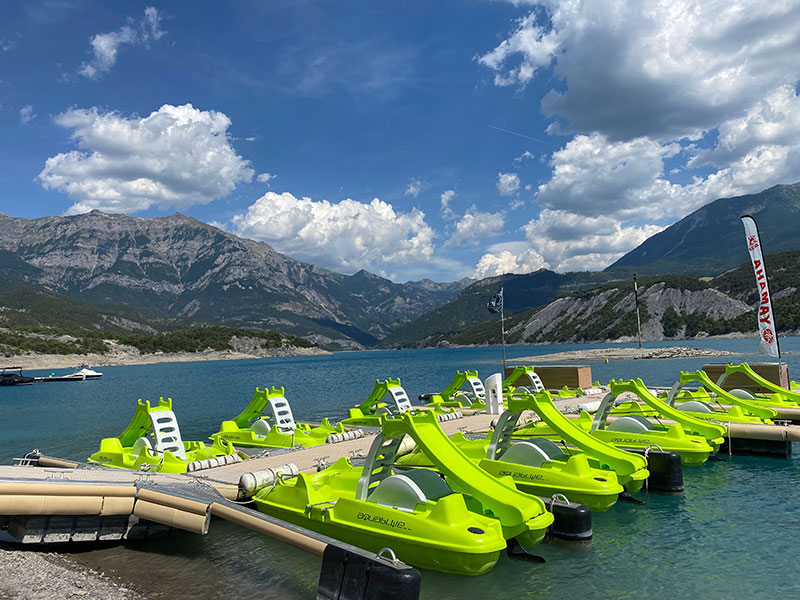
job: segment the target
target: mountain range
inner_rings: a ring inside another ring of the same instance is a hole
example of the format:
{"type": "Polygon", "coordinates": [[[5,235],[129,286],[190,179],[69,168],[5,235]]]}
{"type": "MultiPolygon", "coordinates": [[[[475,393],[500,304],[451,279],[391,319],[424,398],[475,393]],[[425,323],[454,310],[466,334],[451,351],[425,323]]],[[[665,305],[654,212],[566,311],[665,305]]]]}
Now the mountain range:
{"type": "Polygon", "coordinates": [[[238,237],[180,214],[159,218],[139,218],[94,211],[83,215],[29,219],[0,215],[0,270],[9,281],[20,281],[52,294],[97,306],[124,306],[159,317],[209,322],[271,330],[305,337],[326,347],[361,347],[373,345],[388,332],[454,297],[470,280],[440,284],[428,280],[398,284],[362,270],[352,275],[344,275],[286,257],[266,244],[238,237]]]}
{"type": "MultiPolygon", "coordinates": [[[[678,314],[694,314],[698,297],[707,303],[715,293],[699,291],[712,286],[698,282],[697,277],[712,278],[734,269],[743,289],[755,291],[751,272],[738,266],[748,261],[744,232],[739,216],[751,214],[758,221],[763,248],[770,253],[800,249],[800,183],[776,186],[757,194],[719,199],[704,206],[644,242],[601,272],[556,273],[545,269],[522,275],[508,274],[478,281],[463,290],[460,295],[437,309],[395,329],[379,343],[385,347],[413,347],[452,343],[458,344],[499,342],[498,316],[487,313],[486,302],[503,286],[509,329],[560,298],[573,298],[569,303],[559,302],[559,313],[544,311],[539,318],[545,320],[549,314],[554,323],[514,331],[513,340],[529,342],[613,339],[615,335],[630,335],[634,316],[626,309],[634,272],[651,286],[666,280],[666,288],[652,288],[653,297],[669,298],[678,314]],[[664,293],[664,289],[690,291],[692,299],[675,300],[673,292],[664,293]],[[600,301],[584,302],[581,298],[596,294],[599,289],[604,293],[600,301]],[[583,324],[569,317],[570,310],[583,314],[583,324]],[[675,274],[695,276],[688,279],[668,277],[675,274]]],[[[660,319],[666,313],[668,321],[674,313],[665,305],[654,309],[657,317],[651,328],[655,338],[662,336],[660,319]]],[[[786,295],[794,293],[793,283],[781,280],[786,295]]],[[[785,273],[788,256],[782,257],[778,273],[785,273]]],[[[683,331],[696,331],[695,325],[691,325],[683,331]]],[[[711,320],[723,318],[712,313],[711,320]]]]}
{"type": "MultiPolygon", "coordinates": [[[[758,220],[766,252],[800,249],[800,184],[775,186],[761,193],[715,200],[652,237],[601,272],[556,273],[545,269],[526,274],[507,274],[476,281],[465,279],[447,284],[430,281],[396,283],[366,271],[344,275],[284,256],[266,244],[245,239],[180,214],[157,218],[139,218],[93,211],[84,215],[23,219],[0,214],[0,325],[29,328],[39,326],[152,333],[210,323],[278,332],[302,337],[330,349],[349,348],[427,346],[450,340],[491,340],[495,334],[497,317],[486,312],[486,301],[504,287],[505,314],[511,324],[562,297],[583,298],[605,288],[608,301],[623,302],[633,271],[644,278],[678,274],[714,277],[748,260],[739,215],[750,213],[758,220]]],[[[612,322],[596,335],[610,335],[630,329],[627,321],[612,322]]],[[[651,295],[675,298],[662,290],[684,289],[673,281],[664,288],[652,288],[651,295]]],[[[579,339],[556,333],[552,327],[542,334],[548,339],[579,339]]],[[[689,310],[693,304],[685,299],[671,307],[674,311],[689,310]]],[[[546,339],[538,334],[520,335],[519,340],[546,339]]],[[[605,312],[626,319],[617,306],[605,312]]],[[[601,310],[597,302],[586,304],[601,310]]]]}

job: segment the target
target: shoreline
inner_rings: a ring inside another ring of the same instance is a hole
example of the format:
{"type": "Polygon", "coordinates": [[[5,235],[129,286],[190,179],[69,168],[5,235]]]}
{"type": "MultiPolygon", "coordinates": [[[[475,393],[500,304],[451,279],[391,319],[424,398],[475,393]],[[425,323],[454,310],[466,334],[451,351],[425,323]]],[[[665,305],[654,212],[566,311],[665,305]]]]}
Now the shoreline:
{"type": "Polygon", "coordinates": [[[628,360],[654,360],[685,358],[719,357],[734,356],[743,356],[743,354],[734,352],[711,349],[676,346],[672,347],[648,348],[601,348],[569,351],[517,358],[512,361],[517,362],[554,362],[565,361],[569,362],[580,361],[590,362],[595,361],[628,360]]]}
{"type": "MultiPolygon", "coordinates": [[[[199,352],[156,353],[140,354],[136,348],[114,344],[111,352],[104,354],[28,354],[3,357],[0,367],[5,365],[20,367],[25,370],[47,370],[70,369],[81,363],[93,367],[116,366],[130,366],[151,364],[232,360],[249,360],[263,358],[302,356],[323,356],[335,353],[318,348],[301,348],[295,347],[264,350],[254,353],[231,350],[210,350],[199,352]]],[[[682,346],[673,346],[654,348],[624,348],[616,347],[621,341],[607,342],[607,347],[519,357],[511,360],[518,362],[599,361],[607,359],[614,360],[661,359],[735,356],[744,354],[733,352],[682,346]]],[[[491,347],[495,345],[447,345],[442,348],[491,347]]],[[[530,344],[531,348],[546,344],[530,344]]],[[[734,336],[714,336],[721,339],[734,336]]],[[[365,349],[357,351],[371,351],[376,349],[365,349]]],[[[344,350],[341,352],[353,352],[353,350],[344,350]]]]}
{"type": "Polygon", "coordinates": [[[110,576],[72,558],[70,554],[56,551],[28,548],[23,545],[7,542],[0,536],[0,570],[3,574],[0,584],[0,598],[34,600],[48,600],[54,598],[126,598],[132,600],[142,600],[148,596],[131,587],[129,582],[121,578],[110,576]]]}
{"type": "Polygon", "coordinates": [[[234,350],[212,350],[200,352],[189,352],[142,354],[134,348],[118,346],[106,354],[29,354],[4,357],[2,365],[17,366],[27,370],[70,369],[79,364],[86,364],[92,367],[141,365],[148,364],[226,360],[237,360],[294,356],[314,356],[332,354],[319,348],[293,348],[266,350],[258,353],[238,352],[234,350]]]}

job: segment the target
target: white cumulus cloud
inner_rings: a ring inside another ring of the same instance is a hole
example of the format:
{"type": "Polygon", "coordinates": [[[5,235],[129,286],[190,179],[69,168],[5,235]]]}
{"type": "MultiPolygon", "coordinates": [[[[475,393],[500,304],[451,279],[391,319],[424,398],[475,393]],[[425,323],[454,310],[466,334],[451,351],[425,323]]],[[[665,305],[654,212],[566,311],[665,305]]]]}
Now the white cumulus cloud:
{"type": "Polygon", "coordinates": [[[82,63],[78,72],[82,75],[94,79],[109,71],[116,63],[119,50],[124,45],[147,45],[150,40],[158,40],[167,33],[160,28],[162,17],[155,7],[146,7],[143,18],[136,22],[131,21],[126,25],[115,31],[97,34],[89,40],[92,47],[93,57],[90,61],[82,63]]]}
{"type": "Polygon", "coordinates": [[[538,252],[549,267],[559,270],[603,268],[665,225],[718,198],[756,192],[780,183],[792,183],[800,178],[800,0],[764,3],[759,0],[569,0],[511,0],[525,13],[513,22],[508,37],[477,60],[492,72],[497,86],[516,86],[521,97],[531,93],[528,84],[535,79],[548,91],[532,108],[552,120],[547,132],[571,138],[549,157],[550,177],[537,187],[534,199],[542,211],[525,227],[527,247],[506,250],[516,258],[529,247],[538,252]]]}
{"type": "Polygon", "coordinates": [[[316,201],[306,197],[298,198],[287,192],[280,194],[268,192],[249,207],[245,213],[237,215],[231,220],[233,230],[239,235],[268,243],[279,251],[308,262],[340,271],[351,272],[362,268],[375,272],[386,272],[389,267],[430,261],[433,255],[434,232],[426,222],[424,213],[416,208],[407,213],[395,211],[391,205],[376,198],[366,204],[347,198],[335,204],[326,200],[316,201]]]}
{"type": "Polygon", "coordinates": [[[485,253],[479,260],[472,276],[477,279],[509,273],[523,274],[532,272],[548,266],[542,257],[533,249],[523,242],[513,242],[511,243],[498,244],[489,248],[489,252],[485,253]]]}
{"type": "Polygon", "coordinates": [[[506,196],[516,193],[520,187],[520,181],[518,175],[515,173],[507,173],[499,172],[496,186],[500,194],[506,196]]]}
{"type": "Polygon", "coordinates": [[[453,246],[474,246],[479,244],[482,240],[499,235],[505,223],[505,215],[501,212],[496,213],[482,212],[478,211],[476,207],[472,206],[460,220],[456,223],[455,230],[452,236],[446,243],[446,245],[453,246]]]}
{"type": "Polygon", "coordinates": [[[594,270],[604,268],[664,228],[660,225],[624,225],[614,218],[605,216],[589,217],[564,211],[545,210],[536,218],[523,227],[529,246],[544,259],[549,268],[560,272],[576,270],[594,270]]]}
{"type": "Polygon", "coordinates": [[[95,208],[106,211],[130,213],[145,210],[155,204],[165,208],[184,209],[192,205],[206,203],[229,194],[238,183],[251,181],[254,173],[248,161],[239,156],[231,145],[227,131],[231,123],[225,114],[214,111],[202,111],[187,104],[180,106],[165,105],[145,118],[134,117],[128,118],[113,112],[103,112],[96,108],[68,110],[54,118],[57,124],[71,131],[71,137],[80,149],[55,155],[47,160],[38,180],[46,188],[63,192],[75,201],[67,213],[83,213],[95,208]]]}
{"type": "Polygon", "coordinates": [[[738,115],[778,86],[796,83],[800,74],[800,1],[762,2],[758,0],[673,0],[667,3],[660,0],[576,0],[569,2],[544,0],[530,3],[536,8],[515,23],[509,38],[478,60],[493,71],[497,85],[523,85],[550,72],[565,85],[551,90],[541,102],[544,114],[565,119],[568,132],[601,132],[613,139],[642,137],[677,137],[714,128],[718,123],[738,115]]]}
{"type": "Polygon", "coordinates": [[[722,123],[718,126],[718,142],[716,146],[707,150],[701,150],[690,162],[691,166],[713,165],[723,167],[744,159],[758,149],[773,148],[783,148],[789,150],[800,145],[800,99],[793,86],[780,86],[758,101],[741,116],[722,123]]]}

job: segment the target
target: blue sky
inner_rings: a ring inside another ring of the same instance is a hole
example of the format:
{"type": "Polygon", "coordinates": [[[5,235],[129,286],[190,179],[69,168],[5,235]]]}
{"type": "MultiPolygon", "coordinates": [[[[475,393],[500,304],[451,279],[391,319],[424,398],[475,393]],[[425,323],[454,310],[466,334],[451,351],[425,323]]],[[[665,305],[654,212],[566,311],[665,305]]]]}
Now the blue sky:
{"type": "Polygon", "coordinates": [[[151,218],[178,211],[242,236],[263,241],[289,256],[348,274],[363,268],[399,281],[426,277],[440,281],[549,268],[560,271],[603,268],[656,232],[713,199],[800,180],[800,2],[611,0],[340,2],[97,2],[86,1],[0,2],[0,212],[27,218],[101,210],[151,218]]]}

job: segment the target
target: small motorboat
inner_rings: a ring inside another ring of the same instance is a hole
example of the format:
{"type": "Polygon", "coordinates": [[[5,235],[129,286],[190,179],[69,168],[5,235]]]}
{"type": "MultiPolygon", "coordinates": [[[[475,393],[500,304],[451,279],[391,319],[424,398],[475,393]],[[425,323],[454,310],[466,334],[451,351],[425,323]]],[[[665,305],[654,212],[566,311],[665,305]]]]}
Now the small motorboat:
{"type": "Polygon", "coordinates": [[[0,370],[0,385],[4,386],[17,385],[26,385],[34,383],[35,378],[23,375],[21,367],[5,367],[0,370]]]}
{"type": "Polygon", "coordinates": [[[85,365],[78,365],[73,373],[66,375],[57,375],[53,373],[45,377],[36,377],[35,382],[50,382],[73,381],[82,381],[89,379],[98,378],[102,376],[102,372],[97,372],[85,365]]]}
{"type": "Polygon", "coordinates": [[[75,375],[82,375],[86,379],[90,379],[102,377],[103,373],[92,369],[86,364],[81,364],[76,367],[75,375]]]}

